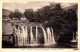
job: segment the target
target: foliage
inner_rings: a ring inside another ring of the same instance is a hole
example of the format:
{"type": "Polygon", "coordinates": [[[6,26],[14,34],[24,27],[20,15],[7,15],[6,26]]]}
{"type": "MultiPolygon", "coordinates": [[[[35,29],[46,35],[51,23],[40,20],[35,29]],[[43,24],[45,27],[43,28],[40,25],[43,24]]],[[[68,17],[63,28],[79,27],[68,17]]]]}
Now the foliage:
{"type": "Polygon", "coordinates": [[[9,18],[12,19],[13,17],[13,15],[12,11],[9,15],[9,18]]]}
{"type": "Polygon", "coordinates": [[[24,14],[25,17],[30,21],[34,21],[34,13],[33,9],[26,9],[23,14],[24,14]]]}
{"type": "Polygon", "coordinates": [[[12,13],[8,16],[12,19],[15,18],[20,19],[22,17],[22,13],[17,9],[16,8],[14,12],[10,12],[12,13]]]}

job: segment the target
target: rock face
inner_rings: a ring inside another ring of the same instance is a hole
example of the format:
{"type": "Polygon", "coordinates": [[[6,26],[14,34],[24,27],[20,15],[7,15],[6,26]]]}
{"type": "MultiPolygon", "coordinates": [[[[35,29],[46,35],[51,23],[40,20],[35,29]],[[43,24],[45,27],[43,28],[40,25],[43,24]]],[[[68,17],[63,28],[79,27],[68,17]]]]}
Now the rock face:
{"type": "Polygon", "coordinates": [[[3,21],[2,26],[2,34],[4,35],[8,35],[13,33],[13,28],[11,24],[12,23],[6,22],[8,21],[3,21]]]}

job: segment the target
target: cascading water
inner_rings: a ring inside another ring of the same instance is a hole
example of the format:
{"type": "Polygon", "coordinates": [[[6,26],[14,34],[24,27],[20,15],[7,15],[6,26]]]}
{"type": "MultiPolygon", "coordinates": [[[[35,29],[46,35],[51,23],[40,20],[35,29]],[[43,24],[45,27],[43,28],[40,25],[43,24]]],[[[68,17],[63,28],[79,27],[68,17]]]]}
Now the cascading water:
{"type": "Polygon", "coordinates": [[[48,40],[48,44],[52,44],[52,35],[49,27],[47,28],[48,40]]]}
{"type": "Polygon", "coordinates": [[[73,32],[73,37],[71,41],[72,42],[77,42],[77,37],[76,39],[77,35],[77,33],[75,38],[74,34],[75,36],[75,32],[73,32]]]}
{"type": "MultiPolygon", "coordinates": [[[[29,26],[30,31],[29,29],[28,31],[28,26],[22,26],[18,25],[18,28],[14,28],[15,30],[15,34],[14,32],[15,37],[15,41],[16,39],[15,43],[16,41],[15,45],[20,46],[34,45],[41,45],[37,42],[39,42],[39,37],[37,36],[39,36],[38,32],[39,34],[38,27],[40,27],[42,29],[43,35],[42,33],[44,41],[44,45],[48,45],[55,44],[54,34],[53,33],[53,29],[51,27],[47,27],[45,30],[43,26],[37,26],[36,25],[35,31],[33,28],[33,26],[29,26]],[[33,31],[32,31],[33,29],[36,33],[35,32],[35,36],[33,31]],[[28,32],[29,31],[31,32],[28,32]]],[[[42,39],[42,41],[43,41],[43,40],[42,39]]]]}
{"type": "Polygon", "coordinates": [[[38,33],[38,28],[37,30],[38,26],[36,26],[36,43],[37,45],[37,41],[38,33]]]}
{"type": "Polygon", "coordinates": [[[44,35],[44,44],[47,44],[47,36],[46,32],[42,26],[40,27],[42,28],[44,35]]]}
{"type": "Polygon", "coordinates": [[[30,38],[31,36],[30,44],[34,44],[35,43],[32,30],[32,25],[30,28],[30,38]]]}
{"type": "Polygon", "coordinates": [[[53,28],[51,26],[52,36],[52,44],[55,44],[56,43],[54,37],[53,28]]]}

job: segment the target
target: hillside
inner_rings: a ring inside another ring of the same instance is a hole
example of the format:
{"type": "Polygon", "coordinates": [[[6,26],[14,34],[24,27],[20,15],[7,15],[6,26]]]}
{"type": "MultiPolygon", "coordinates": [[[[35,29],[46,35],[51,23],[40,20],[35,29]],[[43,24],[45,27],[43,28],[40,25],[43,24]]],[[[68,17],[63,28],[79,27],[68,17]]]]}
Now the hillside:
{"type": "Polygon", "coordinates": [[[76,11],[77,13],[78,7],[77,3],[76,5],[70,6],[62,9],[66,10],[71,9],[72,9],[76,11]]]}
{"type": "Polygon", "coordinates": [[[4,19],[9,18],[9,13],[10,15],[11,11],[6,9],[2,9],[2,18],[4,19]]]}

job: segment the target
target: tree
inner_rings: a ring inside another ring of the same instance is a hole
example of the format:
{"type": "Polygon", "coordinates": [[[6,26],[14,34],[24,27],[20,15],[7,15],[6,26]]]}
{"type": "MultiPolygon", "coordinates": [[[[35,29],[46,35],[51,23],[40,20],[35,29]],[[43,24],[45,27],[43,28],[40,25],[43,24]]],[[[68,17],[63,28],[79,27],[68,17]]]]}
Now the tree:
{"type": "MultiPolygon", "coordinates": [[[[71,39],[72,34],[70,34],[71,33],[75,31],[77,31],[77,16],[75,10],[71,9],[68,9],[67,11],[61,8],[60,4],[54,4],[56,5],[51,5],[49,11],[48,9],[49,13],[49,15],[48,13],[48,11],[46,15],[48,15],[48,16],[49,19],[50,17],[49,22],[44,26],[49,26],[53,27],[54,31],[54,33],[57,33],[56,36],[59,36],[60,34],[64,34],[65,37],[67,31],[68,34],[69,32],[69,34],[66,35],[69,35],[70,39],[71,39]],[[63,32],[64,33],[62,33],[62,32],[63,32]]],[[[48,6],[48,8],[49,8],[49,7],[48,6]]],[[[46,11],[47,11],[47,10],[46,9],[46,11]]]]}
{"type": "Polygon", "coordinates": [[[34,21],[34,13],[33,9],[26,9],[23,14],[24,14],[25,17],[30,21],[34,21]]]}
{"type": "Polygon", "coordinates": [[[36,11],[35,12],[35,21],[38,22],[44,22],[46,18],[45,17],[43,8],[41,8],[36,11]]]}
{"type": "MultiPolygon", "coordinates": [[[[45,13],[48,13],[46,15],[48,16],[46,16],[49,22],[50,23],[52,23],[48,25],[50,26],[56,26],[57,23],[59,26],[60,22],[64,19],[61,18],[61,14],[62,10],[61,6],[58,2],[57,4],[51,3],[49,7],[46,7],[47,10],[46,11],[44,7],[45,13]]],[[[55,28],[56,27],[54,27],[54,28],[55,28]]]]}
{"type": "Polygon", "coordinates": [[[76,11],[72,9],[68,9],[67,11],[64,11],[64,9],[61,15],[62,20],[63,19],[62,23],[60,22],[62,24],[67,27],[64,27],[69,30],[73,31],[75,30],[72,30],[77,28],[77,16],[76,11]]]}
{"type": "Polygon", "coordinates": [[[51,21],[53,22],[53,18],[54,20],[55,16],[59,16],[60,14],[61,8],[60,4],[56,4],[52,3],[48,6],[45,6],[39,9],[35,12],[35,16],[37,20],[35,21],[39,20],[37,21],[43,22],[48,21],[52,22],[51,21]]]}
{"type": "Polygon", "coordinates": [[[12,21],[13,15],[12,10],[10,14],[9,13],[9,17],[12,21]]]}
{"type": "Polygon", "coordinates": [[[22,14],[18,9],[14,9],[16,10],[13,12],[13,18],[16,18],[20,20],[21,16],[22,18],[22,14]]]}
{"type": "Polygon", "coordinates": [[[76,11],[72,9],[68,9],[67,12],[67,20],[68,24],[67,25],[69,30],[71,30],[74,34],[75,38],[76,37],[77,25],[77,15],[76,11]]]}

